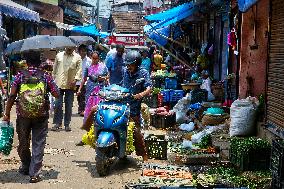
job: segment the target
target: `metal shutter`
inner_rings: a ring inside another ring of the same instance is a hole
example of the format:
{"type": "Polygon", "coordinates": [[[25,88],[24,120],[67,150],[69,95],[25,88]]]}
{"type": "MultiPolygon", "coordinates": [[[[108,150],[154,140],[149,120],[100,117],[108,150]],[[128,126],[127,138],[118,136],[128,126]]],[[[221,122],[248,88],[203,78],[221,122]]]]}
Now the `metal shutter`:
{"type": "Polygon", "coordinates": [[[284,4],[283,0],[272,0],[271,3],[272,7],[271,8],[271,34],[270,43],[268,72],[267,95],[267,120],[268,124],[271,124],[279,127],[284,128],[284,4]]]}

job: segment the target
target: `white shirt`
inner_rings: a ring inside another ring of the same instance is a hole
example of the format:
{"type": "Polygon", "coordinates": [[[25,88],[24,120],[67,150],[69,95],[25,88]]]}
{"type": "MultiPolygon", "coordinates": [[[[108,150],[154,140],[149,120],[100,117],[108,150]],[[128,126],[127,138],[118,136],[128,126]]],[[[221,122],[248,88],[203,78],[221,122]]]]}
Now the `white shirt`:
{"type": "MultiPolygon", "coordinates": [[[[83,78],[84,73],[87,68],[90,67],[91,63],[92,65],[92,61],[87,55],[82,61],[82,74],[81,78],[83,78]]],[[[76,84],[76,85],[80,85],[81,83],[81,81],[77,81],[76,84]]]]}

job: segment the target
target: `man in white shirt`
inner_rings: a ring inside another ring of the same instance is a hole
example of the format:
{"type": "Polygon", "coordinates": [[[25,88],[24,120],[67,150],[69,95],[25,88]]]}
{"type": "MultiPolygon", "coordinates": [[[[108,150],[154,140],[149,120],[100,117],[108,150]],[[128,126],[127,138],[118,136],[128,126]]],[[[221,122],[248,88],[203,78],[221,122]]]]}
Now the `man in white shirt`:
{"type": "Polygon", "coordinates": [[[63,118],[64,116],[64,121],[65,131],[71,131],[70,125],[71,121],[72,113],[72,109],[74,98],[74,94],[76,90],[76,82],[81,80],[82,70],[82,61],[80,55],[76,53],[74,48],[66,48],[66,50],[62,52],[59,52],[56,56],[52,74],[60,92],[59,98],[55,102],[54,116],[53,123],[56,124],[52,128],[53,131],[58,131],[62,124],[63,118]],[[65,114],[63,114],[63,100],[64,98],[65,110],[65,114]]]}
{"type": "MultiPolygon", "coordinates": [[[[82,75],[84,75],[85,70],[90,66],[92,61],[87,55],[87,46],[85,45],[80,45],[78,48],[78,52],[81,57],[82,61],[82,75]]],[[[77,96],[78,106],[78,113],[80,116],[84,116],[85,104],[85,93],[86,91],[85,86],[84,86],[81,91],[80,95],[77,96]]],[[[81,84],[81,81],[77,81],[76,84],[77,91],[78,90],[81,84]]]]}

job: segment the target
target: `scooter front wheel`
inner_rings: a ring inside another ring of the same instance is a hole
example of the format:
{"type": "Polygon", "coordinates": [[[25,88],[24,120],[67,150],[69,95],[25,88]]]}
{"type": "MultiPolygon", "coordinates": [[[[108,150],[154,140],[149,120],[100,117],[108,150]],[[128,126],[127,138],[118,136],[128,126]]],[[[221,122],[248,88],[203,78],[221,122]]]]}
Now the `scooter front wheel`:
{"type": "Polygon", "coordinates": [[[99,175],[100,176],[104,176],[108,175],[110,168],[110,167],[112,163],[111,158],[110,158],[105,154],[98,148],[96,148],[96,168],[97,172],[99,175]]]}

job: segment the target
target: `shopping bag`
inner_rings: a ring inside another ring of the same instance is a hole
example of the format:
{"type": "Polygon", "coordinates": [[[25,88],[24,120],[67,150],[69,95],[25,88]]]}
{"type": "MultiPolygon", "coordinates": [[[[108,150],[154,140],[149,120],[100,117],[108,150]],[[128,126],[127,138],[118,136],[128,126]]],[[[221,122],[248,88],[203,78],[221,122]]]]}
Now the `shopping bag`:
{"type": "Polygon", "coordinates": [[[4,122],[5,121],[0,121],[0,153],[3,153],[5,155],[9,155],[12,149],[13,140],[14,134],[14,129],[12,125],[12,123],[4,122]]]}

